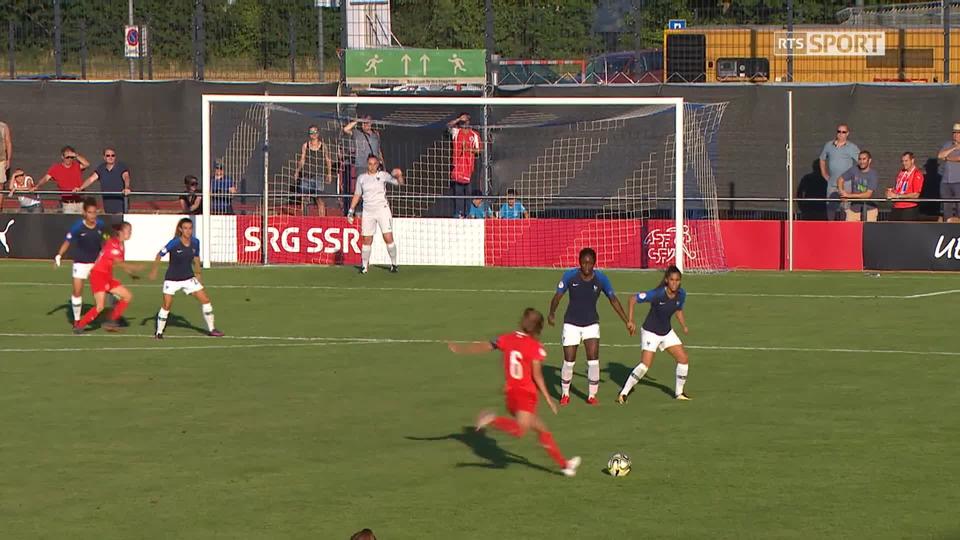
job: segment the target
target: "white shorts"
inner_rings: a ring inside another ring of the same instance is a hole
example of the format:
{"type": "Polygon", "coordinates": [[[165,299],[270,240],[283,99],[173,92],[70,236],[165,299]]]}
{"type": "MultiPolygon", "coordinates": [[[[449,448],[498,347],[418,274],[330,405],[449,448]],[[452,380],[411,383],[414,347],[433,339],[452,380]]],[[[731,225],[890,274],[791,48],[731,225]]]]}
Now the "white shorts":
{"type": "Polygon", "coordinates": [[[392,215],[389,208],[370,210],[364,209],[361,218],[361,235],[367,237],[376,235],[378,224],[380,229],[381,234],[392,233],[392,215]]]}
{"type": "Polygon", "coordinates": [[[88,279],[90,273],[95,263],[84,263],[74,262],[72,266],[72,277],[75,279],[79,279],[84,280],[88,279]]]}
{"type": "Polygon", "coordinates": [[[190,295],[203,289],[203,285],[195,278],[190,278],[190,279],[179,281],[175,281],[165,280],[162,289],[164,295],[175,295],[177,292],[182,290],[185,294],[190,295]]]}
{"type": "Polygon", "coordinates": [[[681,341],[673,329],[667,334],[662,336],[646,330],[641,329],[641,338],[642,350],[653,352],[663,351],[673,346],[682,345],[681,341]]]}
{"type": "Polygon", "coordinates": [[[590,339],[600,339],[600,328],[598,323],[582,327],[564,323],[562,331],[562,347],[579,345],[584,341],[590,339]]]}

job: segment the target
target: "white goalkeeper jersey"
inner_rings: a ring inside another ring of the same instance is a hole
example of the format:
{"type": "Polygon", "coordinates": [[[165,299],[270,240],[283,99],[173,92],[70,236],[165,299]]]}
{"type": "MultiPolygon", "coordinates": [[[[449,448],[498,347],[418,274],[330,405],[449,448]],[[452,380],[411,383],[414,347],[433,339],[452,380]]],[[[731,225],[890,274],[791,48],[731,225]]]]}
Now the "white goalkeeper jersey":
{"type": "Polygon", "coordinates": [[[386,196],[386,184],[399,185],[398,181],[386,172],[381,171],[374,174],[364,173],[359,175],[356,182],[356,193],[361,195],[363,203],[364,210],[369,210],[388,209],[389,205],[386,196]]]}

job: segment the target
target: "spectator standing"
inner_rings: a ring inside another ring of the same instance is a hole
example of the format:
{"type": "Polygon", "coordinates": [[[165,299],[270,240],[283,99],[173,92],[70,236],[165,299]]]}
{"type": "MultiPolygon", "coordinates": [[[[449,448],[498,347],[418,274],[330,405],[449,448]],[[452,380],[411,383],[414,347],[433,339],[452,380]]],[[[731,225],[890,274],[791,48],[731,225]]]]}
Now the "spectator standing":
{"type": "Polygon", "coordinates": [[[514,219],[529,218],[528,213],[522,203],[516,199],[516,192],[513,188],[507,189],[507,202],[501,205],[499,213],[499,217],[502,219],[514,219]]]}
{"type": "Polygon", "coordinates": [[[87,179],[83,182],[78,191],[84,190],[93,183],[99,180],[101,184],[101,191],[105,192],[102,197],[104,214],[124,214],[127,210],[127,197],[131,191],[130,187],[131,179],[129,169],[124,162],[118,161],[115,149],[111,147],[106,147],[103,153],[103,161],[87,179]]]}
{"type": "MultiPolygon", "coordinates": [[[[944,145],[938,154],[938,159],[943,162],[940,190],[940,197],[945,199],[954,198],[960,198],[960,123],[954,123],[952,133],[952,140],[944,145]]],[[[942,207],[944,220],[951,223],[960,222],[960,202],[943,202],[942,207]]]]}
{"type": "MultiPolygon", "coordinates": [[[[348,181],[349,185],[345,186],[344,194],[352,194],[355,189],[355,183],[358,176],[367,171],[367,160],[370,155],[376,156],[380,162],[381,171],[385,162],[381,146],[381,136],[373,127],[372,116],[364,115],[358,120],[351,121],[343,127],[343,132],[352,138],[354,151],[352,171],[348,181]],[[359,122],[360,130],[355,129],[359,122]]],[[[349,204],[349,197],[343,201],[346,209],[349,204]]]]}
{"type": "Polygon", "coordinates": [[[452,141],[452,164],[451,177],[454,197],[459,197],[454,199],[454,217],[463,218],[468,214],[468,195],[470,191],[476,156],[480,151],[480,136],[470,125],[470,114],[462,113],[456,118],[450,121],[447,125],[452,141]]]}
{"type": "Polygon", "coordinates": [[[20,192],[22,193],[18,198],[20,206],[20,212],[33,213],[42,213],[43,209],[40,199],[27,194],[33,189],[34,181],[32,177],[26,175],[22,169],[17,168],[13,170],[13,174],[10,181],[9,197],[13,197],[15,192],[20,192]]]}
{"type": "Polygon", "coordinates": [[[180,196],[179,200],[182,213],[189,215],[198,215],[202,214],[202,198],[199,189],[199,181],[194,175],[188,175],[184,177],[185,191],[184,195],[180,196]]]}
{"type": "Polygon", "coordinates": [[[0,178],[0,189],[4,188],[3,184],[7,181],[7,174],[11,166],[13,154],[12,135],[9,127],[5,122],[0,122],[0,174],[2,174],[2,178],[0,178]]]}
{"type": "Polygon", "coordinates": [[[229,214],[234,214],[232,203],[232,195],[238,191],[232,178],[225,175],[223,163],[217,162],[214,167],[214,175],[210,183],[210,188],[212,196],[212,200],[211,213],[220,215],[229,214]]]}
{"type": "Polygon", "coordinates": [[[59,191],[64,192],[61,196],[61,204],[63,213],[70,214],[81,214],[83,210],[82,198],[74,191],[82,185],[82,173],[89,165],[89,161],[77,153],[72,146],[64,146],[61,150],[61,161],[52,165],[33,189],[37,190],[52,179],[57,185],[59,191]]]}
{"type": "MultiPolygon", "coordinates": [[[[326,146],[320,138],[319,126],[311,125],[308,129],[308,140],[302,145],[300,157],[294,177],[299,182],[297,190],[301,195],[313,195],[319,216],[326,216],[325,202],[320,195],[326,191],[326,184],[331,184],[333,179],[332,168],[332,161],[328,154],[326,146]]],[[[305,199],[300,198],[301,207],[305,206],[305,199]]]]}
{"type": "Polygon", "coordinates": [[[473,219],[481,219],[493,217],[493,211],[482,198],[482,192],[478,190],[474,190],[472,204],[466,217],[473,219]]]}
{"type": "MultiPolygon", "coordinates": [[[[827,198],[832,199],[839,198],[837,183],[838,178],[858,163],[859,148],[849,140],[849,125],[840,123],[837,127],[835,139],[826,143],[821,151],[819,164],[821,174],[827,181],[827,198]]],[[[840,204],[832,201],[827,203],[827,219],[831,221],[836,220],[840,204]]],[[[846,190],[851,191],[848,184],[846,190]]]]}
{"type": "Polygon", "coordinates": [[[859,199],[868,199],[873,198],[874,192],[879,188],[879,180],[877,172],[871,168],[872,158],[870,152],[864,150],[859,153],[857,166],[852,167],[837,180],[837,189],[842,200],[850,203],[850,207],[845,209],[846,221],[866,221],[873,222],[877,221],[879,210],[876,204],[872,202],[853,202],[859,199]]]}
{"type": "Polygon", "coordinates": [[[901,158],[902,168],[898,174],[894,188],[887,188],[886,193],[886,199],[895,200],[889,221],[914,221],[919,219],[919,210],[918,203],[914,201],[920,197],[924,181],[924,175],[915,165],[915,160],[913,152],[905,152],[901,158]]]}

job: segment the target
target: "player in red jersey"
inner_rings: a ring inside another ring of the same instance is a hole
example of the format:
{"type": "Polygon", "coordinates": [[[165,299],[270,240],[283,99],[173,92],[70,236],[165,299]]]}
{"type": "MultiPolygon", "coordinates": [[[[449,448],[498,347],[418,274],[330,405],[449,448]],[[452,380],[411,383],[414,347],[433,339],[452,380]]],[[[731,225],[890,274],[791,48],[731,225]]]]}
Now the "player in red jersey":
{"type": "Polygon", "coordinates": [[[105,330],[115,332],[119,330],[118,320],[122,315],[132,299],[132,293],[113,277],[113,268],[115,264],[136,279],[135,272],[141,270],[141,266],[128,264],[124,260],[124,242],[130,238],[132,231],[131,223],[125,222],[113,227],[111,238],[105,243],[91,270],[89,280],[96,304],[74,325],[74,334],[82,334],[86,326],[95,320],[104,308],[107,292],[119,298],[110,315],[110,320],[103,325],[105,330]]]}
{"type": "Polygon", "coordinates": [[[557,414],[557,406],[547,391],[542,374],[542,362],[547,354],[538,339],[543,328],[544,316],[534,308],[526,308],[520,323],[520,330],[502,335],[490,342],[461,344],[449,343],[450,351],[460,354],[476,354],[499,350],[503,353],[506,405],[512,417],[500,416],[488,411],[480,411],[476,425],[478,431],[489,425],[514,437],[521,437],[530,429],[537,432],[540,443],[566,476],[574,476],[581,461],[581,457],[564,458],[547,426],[536,413],[539,392],[553,412],[557,414]]]}

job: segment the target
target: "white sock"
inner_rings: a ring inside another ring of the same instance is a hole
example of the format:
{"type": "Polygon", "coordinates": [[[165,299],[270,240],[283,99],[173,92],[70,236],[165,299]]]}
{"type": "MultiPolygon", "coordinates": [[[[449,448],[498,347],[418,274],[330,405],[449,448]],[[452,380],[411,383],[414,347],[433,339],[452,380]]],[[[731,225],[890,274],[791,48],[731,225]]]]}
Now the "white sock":
{"type": "Polygon", "coordinates": [[[395,267],[397,264],[397,248],[395,243],[386,244],[386,248],[392,263],[395,267]]]}
{"type": "Polygon", "coordinates": [[[679,396],[679,395],[683,393],[684,387],[689,369],[689,364],[677,364],[676,369],[675,391],[675,395],[679,396]]]}
{"type": "Polygon", "coordinates": [[[168,317],[170,312],[166,309],[160,308],[157,315],[156,333],[161,334],[164,332],[168,317]]]}
{"type": "Polygon", "coordinates": [[[600,375],[600,363],[599,359],[587,361],[587,374],[589,389],[589,397],[595,397],[599,389],[600,375]]]}
{"type": "Polygon", "coordinates": [[[215,328],[214,321],[214,315],[212,305],[213,304],[207,303],[201,306],[204,319],[208,327],[208,330],[212,332],[215,328]]]}
{"type": "Polygon", "coordinates": [[[361,249],[362,263],[362,268],[367,269],[371,255],[372,249],[372,245],[367,245],[363,244],[361,249]]]}
{"type": "Polygon", "coordinates": [[[564,361],[561,370],[561,378],[562,396],[569,396],[572,379],[574,372],[575,362],[568,362],[564,361]]]}
{"type": "Polygon", "coordinates": [[[635,385],[639,383],[647,371],[647,366],[640,362],[633,370],[625,383],[623,388],[620,393],[620,395],[628,395],[630,391],[635,385]]]}
{"type": "Polygon", "coordinates": [[[80,321],[82,314],[82,296],[71,296],[71,305],[74,317],[74,321],[80,321]]]}

